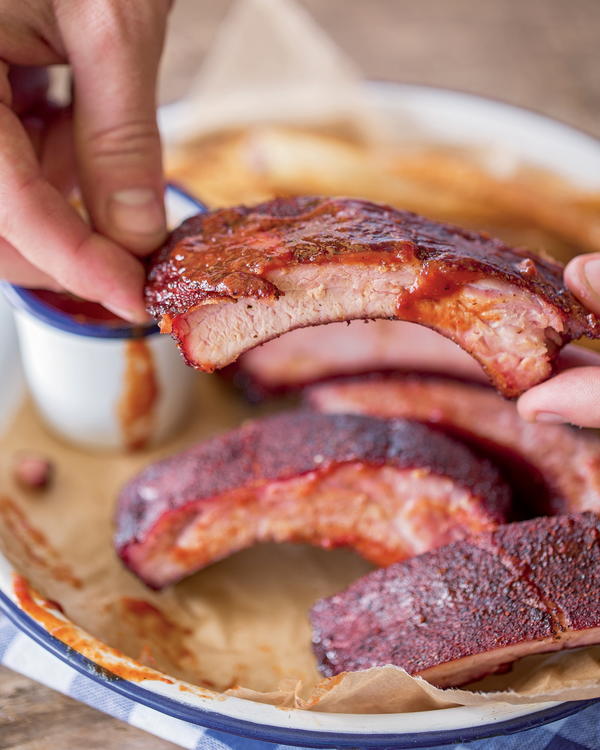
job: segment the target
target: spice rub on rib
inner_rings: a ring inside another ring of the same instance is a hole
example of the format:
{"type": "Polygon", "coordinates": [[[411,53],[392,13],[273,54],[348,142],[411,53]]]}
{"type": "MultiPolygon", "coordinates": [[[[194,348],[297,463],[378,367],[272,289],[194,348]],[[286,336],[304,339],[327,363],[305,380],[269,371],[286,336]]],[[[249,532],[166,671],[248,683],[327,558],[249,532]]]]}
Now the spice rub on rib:
{"type": "Polygon", "coordinates": [[[600,320],[578,302],[563,284],[561,265],[544,257],[514,249],[485,235],[438,223],[404,211],[358,199],[311,197],[278,199],[252,207],[242,206],[215,210],[184,221],[151,264],[145,292],[148,310],[161,321],[162,330],[175,336],[188,363],[208,372],[233,362],[242,352],[293,329],[342,320],[391,318],[424,324],[454,341],[479,361],[494,384],[505,396],[515,396],[550,376],[557,351],[566,343],[582,336],[600,336],[600,320]]]}
{"type": "Polygon", "coordinates": [[[459,686],[506,669],[517,659],[527,655],[600,643],[600,517],[589,513],[542,518],[502,526],[493,532],[481,534],[365,575],[343,592],[317,602],[312,610],[313,644],[322,673],[328,676],[392,663],[441,687],[459,686]]]}
{"type": "Polygon", "coordinates": [[[117,514],[116,548],[126,565],[151,587],[160,589],[236,551],[262,541],[296,541],[325,547],[350,546],[375,564],[386,565],[477,532],[491,529],[508,520],[510,491],[490,462],[476,457],[465,446],[420,424],[399,420],[381,420],[355,415],[328,415],[300,410],[257,420],[146,468],[126,485],[121,494],[117,514]]]}
{"type": "Polygon", "coordinates": [[[305,399],[313,408],[326,413],[362,414],[380,418],[400,418],[423,422],[465,443],[478,454],[486,457],[494,463],[511,486],[516,516],[522,518],[534,515],[553,515],[591,510],[600,513],[600,438],[595,432],[577,430],[569,426],[526,422],[520,417],[515,404],[502,398],[489,387],[438,376],[406,375],[395,375],[340,379],[314,385],[306,390],[305,399]]]}

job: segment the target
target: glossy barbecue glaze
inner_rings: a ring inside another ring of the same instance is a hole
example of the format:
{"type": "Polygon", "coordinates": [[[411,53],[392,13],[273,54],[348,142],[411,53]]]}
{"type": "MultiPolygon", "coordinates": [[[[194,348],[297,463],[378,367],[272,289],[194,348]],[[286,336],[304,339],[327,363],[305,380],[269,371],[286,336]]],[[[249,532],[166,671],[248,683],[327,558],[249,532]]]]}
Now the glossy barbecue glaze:
{"type": "Polygon", "coordinates": [[[496,385],[507,395],[516,395],[550,375],[554,356],[563,344],[582,335],[600,335],[600,322],[571,295],[562,282],[562,267],[551,260],[513,249],[487,236],[434,222],[416,215],[366,201],[340,198],[301,197],[275,200],[258,206],[226,208],[186,220],[152,262],[146,289],[147,308],[178,341],[189,364],[210,371],[234,361],[243,351],[294,328],[339,320],[390,317],[428,325],[456,342],[478,359],[496,385]]]}

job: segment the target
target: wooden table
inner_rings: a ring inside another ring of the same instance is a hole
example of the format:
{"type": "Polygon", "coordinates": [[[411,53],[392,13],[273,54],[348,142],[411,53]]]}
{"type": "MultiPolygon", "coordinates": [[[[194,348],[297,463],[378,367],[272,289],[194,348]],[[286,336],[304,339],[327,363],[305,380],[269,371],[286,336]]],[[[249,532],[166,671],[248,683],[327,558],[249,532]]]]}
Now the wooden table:
{"type": "MultiPolygon", "coordinates": [[[[485,2],[468,0],[306,0],[302,2],[348,54],[352,55],[368,77],[446,86],[496,97],[552,115],[600,136],[600,87],[598,83],[598,30],[600,26],[600,3],[596,0],[500,0],[485,2]]],[[[0,667],[0,750],[152,750],[166,750],[175,746],[150,736],[0,667]]],[[[179,0],[173,11],[161,82],[162,100],[182,96],[228,5],[222,0],[179,0]]]]}

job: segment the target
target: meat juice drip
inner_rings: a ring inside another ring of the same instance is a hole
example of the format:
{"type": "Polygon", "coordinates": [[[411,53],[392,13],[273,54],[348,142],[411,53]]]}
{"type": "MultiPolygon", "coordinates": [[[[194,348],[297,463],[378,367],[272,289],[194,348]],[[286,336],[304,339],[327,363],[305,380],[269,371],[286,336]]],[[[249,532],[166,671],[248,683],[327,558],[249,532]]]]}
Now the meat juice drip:
{"type": "Polygon", "coordinates": [[[141,450],[147,446],[152,435],[159,392],[159,387],[152,352],[145,338],[133,338],[125,342],[124,355],[125,363],[122,392],[117,405],[117,413],[126,449],[130,451],[141,450]]]}

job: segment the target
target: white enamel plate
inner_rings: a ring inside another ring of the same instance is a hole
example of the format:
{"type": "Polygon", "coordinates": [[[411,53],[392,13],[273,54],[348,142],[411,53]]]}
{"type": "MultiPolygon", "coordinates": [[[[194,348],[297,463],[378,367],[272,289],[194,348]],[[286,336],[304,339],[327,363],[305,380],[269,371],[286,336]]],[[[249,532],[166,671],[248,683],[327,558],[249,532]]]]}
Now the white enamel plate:
{"type": "MultiPolygon", "coordinates": [[[[287,711],[233,697],[216,700],[179,689],[179,683],[168,684],[154,679],[132,682],[122,679],[109,679],[86,658],[49,635],[47,631],[18,607],[13,591],[11,565],[0,555],[0,606],[10,619],[40,644],[76,669],[119,693],[168,715],[200,725],[270,742],[319,747],[391,747],[402,748],[448,744],[517,731],[559,719],[586,706],[589,702],[539,704],[534,706],[513,706],[501,703],[414,713],[373,715],[333,714],[295,710],[287,711]]],[[[553,170],[585,188],[600,189],[600,142],[562,123],[506,104],[456,92],[423,87],[388,84],[370,84],[369,91],[375,104],[385,112],[416,129],[422,138],[444,143],[487,147],[504,159],[522,159],[553,170]]],[[[22,384],[14,332],[9,307],[0,299],[0,427],[9,417],[22,384]]],[[[167,139],[189,132],[194,115],[183,101],[161,111],[161,124],[167,139]]],[[[194,202],[180,195],[176,199],[183,214],[195,211],[194,202]]]]}

